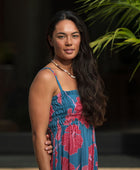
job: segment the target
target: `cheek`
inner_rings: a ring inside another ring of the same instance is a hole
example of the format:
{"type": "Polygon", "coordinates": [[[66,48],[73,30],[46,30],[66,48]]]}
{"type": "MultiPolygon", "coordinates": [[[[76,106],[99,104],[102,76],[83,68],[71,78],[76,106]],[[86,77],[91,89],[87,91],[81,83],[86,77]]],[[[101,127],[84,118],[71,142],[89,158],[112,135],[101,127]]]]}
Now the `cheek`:
{"type": "Polygon", "coordinates": [[[63,47],[62,43],[55,41],[54,44],[54,49],[58,50],[62,50],[60,49],[63,47]]]}
{"type": "Polygon", "coordinates": [[[79,41],[75,43],[75,45],[77,48],[77,50],[79,50],[81,41],[79,39],[79,41]]]}

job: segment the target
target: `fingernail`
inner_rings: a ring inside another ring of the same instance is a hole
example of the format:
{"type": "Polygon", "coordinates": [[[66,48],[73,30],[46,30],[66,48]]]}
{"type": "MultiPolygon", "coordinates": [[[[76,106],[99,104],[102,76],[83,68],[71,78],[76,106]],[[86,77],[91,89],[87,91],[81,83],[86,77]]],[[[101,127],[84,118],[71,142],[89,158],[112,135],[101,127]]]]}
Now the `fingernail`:
{"type": "Polygon", "coordinates": [[[45,148],[45,150],[48,150],[48,148],[45,148]]]}
{"type": "Polygon", "coordinates": [[[48,142],[45,142],[45,144],[48,144],[48,142]]]}

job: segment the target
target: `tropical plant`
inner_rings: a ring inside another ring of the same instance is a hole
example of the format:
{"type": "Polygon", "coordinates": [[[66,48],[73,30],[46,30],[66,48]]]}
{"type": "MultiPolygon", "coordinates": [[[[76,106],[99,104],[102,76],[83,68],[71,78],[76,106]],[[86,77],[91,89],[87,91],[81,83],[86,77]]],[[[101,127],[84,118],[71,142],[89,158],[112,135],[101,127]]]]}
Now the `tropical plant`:
{"type": "MultiPolygon", "coordinates": [[[[106,47],[110,44],[111,44],[111,50],[115,50],[119,51],[129,46],[133,47],[133,51],[137,51],[136,50],[140,53],[140,0],[78,0],[77,3],[82,3],[82,4],[79,9],[78,7],[78,11],[81,15],[83,13],[87,15],[86,21],[90,22],[90,25],[94,24],[97,20],[104,21],[109,21],[109,25],[105,34],[94,41],[89,44],[93,48],[93,52],[97,54],[97,57],[99,57],[106,47]],[[110,27],[114,27],[114,31],[109,31],[110,27]]],[[[138,62],[130,78],[130,80],[132,79],[135,73],[140,66],[140,60],[139,56],[137,56],[138,62]]]]}

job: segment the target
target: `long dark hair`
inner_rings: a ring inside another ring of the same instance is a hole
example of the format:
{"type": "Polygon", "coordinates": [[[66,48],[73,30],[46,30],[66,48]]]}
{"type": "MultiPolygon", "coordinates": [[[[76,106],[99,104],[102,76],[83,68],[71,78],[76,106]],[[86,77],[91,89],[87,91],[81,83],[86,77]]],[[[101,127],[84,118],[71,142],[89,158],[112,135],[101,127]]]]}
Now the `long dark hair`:
{"type": "Polygon", "coordinates": [[[73,21],[79,30],[80,31],[81,39],[80,47],[78,55],[73,59],[73,63],[72,63],[74,75],[76,76],[77,84],[80,97],[83,108],[83,114],[86,120],[91,124],[95,126],[100,125],[104,122],[104,118],[106,105],[106,97],[103,92],[104,88],[104,84],[98,72],[96,61],[93,56],[93,55],[92,51],[89,45],[89,38],[87,28],[85,24],[77,14],[71,11],[59,11],[51,21],[51,22],[48,28],[47,35],[47,41],[50,52],[53,57],[54,55],[54,51],[53,47],[49,44],[48,36],[52,37],[52,35],[56,25],[59,21],[67,19],[73,21]]]}

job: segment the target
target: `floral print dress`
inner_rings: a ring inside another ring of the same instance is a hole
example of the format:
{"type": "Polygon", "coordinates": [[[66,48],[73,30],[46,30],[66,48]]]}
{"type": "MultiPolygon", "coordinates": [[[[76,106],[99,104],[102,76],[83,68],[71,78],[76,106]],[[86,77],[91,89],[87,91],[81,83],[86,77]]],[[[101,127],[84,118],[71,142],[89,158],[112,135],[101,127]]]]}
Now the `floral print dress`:
{"type": "Polygon", "coordinates": [[[65,91],[64,92],[53,70],[48,67],[43,68],[46,69],[50,69],[53,73],[60,89],[60,93],[55,96],[53,96],[50,109],[50,114],[49,121],[48,130],[50,134],[53,147],[53,151],[51,161],[51,169],[54,170],[98,170],[97,151],[95,136],[95,131],[94,127],[88,124],[82,115],[82,106],[80,101],[80,97],[77,90],[65,91]]]}

